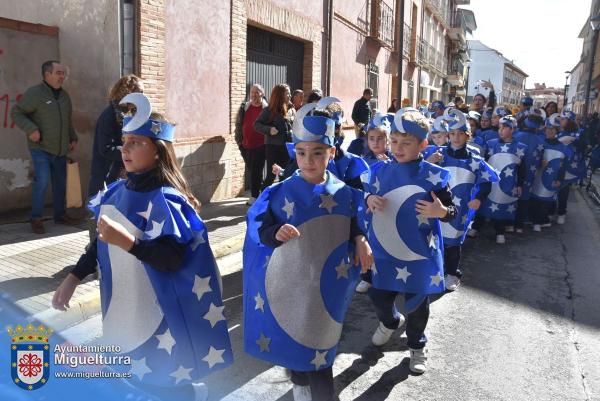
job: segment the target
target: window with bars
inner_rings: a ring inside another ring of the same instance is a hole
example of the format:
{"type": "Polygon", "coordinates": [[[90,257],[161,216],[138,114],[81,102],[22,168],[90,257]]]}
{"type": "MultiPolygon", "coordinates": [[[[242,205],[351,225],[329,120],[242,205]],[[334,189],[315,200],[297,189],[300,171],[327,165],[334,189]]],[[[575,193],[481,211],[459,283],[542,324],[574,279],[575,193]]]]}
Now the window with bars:
{"type": "Polygon", "coordinates": [[[120,0],[121,10],[120,17],[121,31],[121,75],[135,74],[137,71],[136,48],[137,39],[136,26],[136,18],[137,12],[136,7],[136,0],[120,0]]]}
{"type": "Polygon", "coordinates": [[[371,100],[371,108],[373,109],[378,107],[378,86],[379,72],[379,68],[376,64],[371,61],[367,65],[367,86],[373,90],[373,96],[371,100]]]}

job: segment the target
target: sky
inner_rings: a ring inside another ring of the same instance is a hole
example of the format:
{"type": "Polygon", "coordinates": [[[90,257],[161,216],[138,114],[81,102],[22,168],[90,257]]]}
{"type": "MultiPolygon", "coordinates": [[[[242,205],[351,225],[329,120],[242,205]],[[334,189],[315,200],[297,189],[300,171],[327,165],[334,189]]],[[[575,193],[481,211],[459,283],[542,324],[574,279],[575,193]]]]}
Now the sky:
{"type": "Polygon", "coordinates": [[[526,82],[527,88],[532,88],[534,83],[544,83],[548,86],[561,87],[565,85],[565,72],[574,68],[581,56],[583,41],[578,36],[589,15],[592,0],[472,0],[470,5],[460,7],[473,10],[477,24],[477,29],[469,39],[479,40],[484,44],[498,51],[529,75],[526,82]]]}

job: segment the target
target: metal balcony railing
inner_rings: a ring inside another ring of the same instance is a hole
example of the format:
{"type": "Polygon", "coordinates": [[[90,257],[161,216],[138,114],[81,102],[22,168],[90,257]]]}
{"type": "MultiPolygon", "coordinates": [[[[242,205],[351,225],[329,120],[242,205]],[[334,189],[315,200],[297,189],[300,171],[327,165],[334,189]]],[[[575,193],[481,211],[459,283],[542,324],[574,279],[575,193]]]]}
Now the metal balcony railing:
{"type": "Polygon", "coordinates": [[[412,59],[412,32],[411,28],[408,24],[404,23],[404,35],[402,39],[403,41],[403,57],[404,57],[408,59],[412,59]]]}
{"type": "Polygon", "coordinates": [[[425,64],[427,61],[427,42],[419,36],[417,36],[417,42],[416,44],[417,48],[416,55],[416,59],[417,63],[421,64],[425,64]]]}
{"type": "Polygon", "coordinates": [[[435,12],[435,13],[444,25],[449,26],[450,24],[450,11],[449,7],[448,0],[425,0],[435,12]]]}
{"type": "Polygon", "coordinates": [[[392,47],[394,46],[394,9],[381,0],[370,0],[370,22],[369,37],[385,45],[392,47]]]}

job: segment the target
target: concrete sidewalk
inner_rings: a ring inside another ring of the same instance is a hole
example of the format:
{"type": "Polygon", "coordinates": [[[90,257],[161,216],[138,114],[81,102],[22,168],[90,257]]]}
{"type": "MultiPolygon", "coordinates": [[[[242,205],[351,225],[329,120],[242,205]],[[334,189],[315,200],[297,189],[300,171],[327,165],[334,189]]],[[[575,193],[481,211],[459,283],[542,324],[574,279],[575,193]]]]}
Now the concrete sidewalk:
{"type": "MultiPolygon", "coordinates": [[[[8,217],[0,220],[0,293],[5,293],[26,312],[51,325],[55,330],[60,331],[83,321],[100,312],[98,280],[91,276],[78,286],[70,303],[71,308],[66,312],[59,312],[51,308],[51,301],[54,291],[78,260],[89,240],[86,220],[74,227],[56,225],[49,219],[45,222],[46,234],[38,235],[32,233],[25,214],[15,213],[8,217]]],[[[216,258],[221,258],[241,250],[246,230],[245,217],[248,207],[245,203],[248,198],[236,198],[203,205],[200,214],[208,228],[210,243],[216,258]]],[[[72,214],[83,215],[84,211],[77,210],[72,214]]]]}

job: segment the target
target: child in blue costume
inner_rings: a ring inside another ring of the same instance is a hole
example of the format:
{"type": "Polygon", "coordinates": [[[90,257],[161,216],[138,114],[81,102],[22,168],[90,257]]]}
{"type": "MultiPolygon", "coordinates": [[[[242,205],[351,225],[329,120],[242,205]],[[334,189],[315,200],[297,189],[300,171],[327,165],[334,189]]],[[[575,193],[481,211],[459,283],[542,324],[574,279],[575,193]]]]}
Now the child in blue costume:
{"type": "Polygon", "coordinates": [[[467,122],[470,127],[470,139],[469,144],[477,149],[479,154],[482,154],[484,147],[484,143],[481,139],[481,142],[476,139],[480,137],[481,130],[480,126],[481,114],[475,111],[469,111],[466,116],[467,122]]]}
{"type": "Polygon", "coordinates": [[[389,113],[387,114],[377,113],[371,120],[367,126],[367,134],[366,139],[368,147],[368,150],[362,158],[369,166],[379,161],[391,159],[392,156],[389,150],[389,136],[391,128],[391,123],[393,119],[393,114],[389,113]]]}
{"type": "Polygon", "coordinates": [[[576,122],[576,116],[574,112],[566,110],[561,113],[560,117],[561,131],[558,135],[558,140],[571,148],[571,156],[568,163],[564,179],[557,195],[557,205],[551,209],[551,214],[557,213],[557,224],[561,225],[566,222],[567,206],[571,184],[575,183],[585,177],[586,169],[583,151],[585,145],[580,138],[579,128],[576,122]]]}
{"type": "Polygon", "coordinates": [[[491,166],[486,163],[481,156],[468,145],[470,134],[466,117],[460,110],[452,109],[448,114],[455,119],[449,122],[449,133],[450,143],[440,151],[442,156],[439,165],[451,172],[449,183],[453,196],[453,201],[458,210],[457,216],[450,221],[441,223],[444,247],[444,269],[446,290],[453,291],[459,287],[462,274],[459,268],[464,240],[469,225],[475,213],[485,201],[491,189],[491,183],[499,180],[498,175],[491,166]]]}
{"type": "Polygon", "coordinates": [[[380,322],[372,338],[373,344],[380,346],[387,343],[393,333],[405,320],[394,305],[398,294],[404,294],[407,314],[406,332],[410,351],[410,371],[422,374],[426,369],[425,347],[427,340],[425,331],[429,316],[429,294],[444,292],[442,241],[439,220],[450,221],[456,216],[457,210],[452,201],[452,195],[448,188],[449,171],[423,160],[421,153],[426,148],[429,129],[427,118],[419,112],[401,109],[396,113],[392,130],[390,147],[395,159],[373,164],[364,180],[367,205],[371,213],[367,213],[369,242],[373,248],[375,263],[372,269],[372,286],[368,292],[380,322]]]}
{"type": "Polygon", "coordinates": [[[500,181],[492,183],[492,188],[481,211],[482,215],[477,215],[471,229],[477,233],[481,228],[486,216],[493,221],[496,234],[496,243],[501,244],[506,243],[505,232],[505,227],[514,225],[517,207],[517,201],[521,194],[526,176],[524,158],[527,147],[513,139],[513,133],[517,126],[514,116],[507,116],[500,119],[499,138],[488,142],[486,148],[486,161],[499,173],[500,181]]]}
{"type": "MultiPolygon", "coordinates": [[[[327,169],[340,179],[350,186],[358,189],[362,189],[361,174],[368,169],[367,163],[360,157],[352,153],[343,151],[339,139],[342,135],[342,123],[343,111],[339,105],[340,100],[334,97],[324,97],[316,103],[311,103],[306,105],[305,113],[310,113],[332,119],[335,124],[335,144],[336,150],[334,159],[329,161],[327,169]]],[[[282,178],[285,179],[293,175],[298,169],[298,164],[294,156],[282,172],[282,178]]],[[[303,115],[297,115],[295,121],[302,121],[303,115]]],[[[300,130],[299,123],[293,125],[293,129],[300,130]]]]}
{"type": "Polygon", "coordinates": [[[549,217],[549,212],[552,206],[556,201],[558,191],[565,176],[569,161],[572,155],[572,151],[570,147],[560,142],[557,138],[560,123],[557,113],[546,120],[545,127],[546,138],[542,154],[541,168],[537,170],[531,190],[531,207],[533,222],[533,231],[541,232],[543,227],[548,227],[551,225],[549,217]]]}
{"type": "MultiPolygon", "coordinates": [[[[540,115],[530,112],[524,119],[522,124],[523,126],[518,132],[514,133],[514,140],[527,146],[524,160],[526,173],[526,177],[523,186],[522,193],[518,201],[517,211],[514,229],[517,233],[522,233],[525,221],[532,221],[531,211],[530,190],[532,184],[537,170],[539,169],[544,143],[543,139],[539,135],[539,128],[544,125],[544,121],[540,115]]],[[[508,226],[507,231],[511,231],[512,227],[508,226]]]]}
{"type": "Polygon", "coordinates": [[[309,115],[308,104],[299,110],[293,133],[298,169],[291,177],[265,190],[248,212],[247,220],[248,226],[244,248],[244,350],[251,355],[290,369],[295,401],[334,401],[333,373],[332,368],[345,314],[360,275],[359,262],[365,272],[372,265],[373,257],[368,243],[357,222],[358,209],[363,203],[362,192],[348,186],[325,168],[335,155],[334,120],[323,116],[309,115]]]}
{"type": "Polygon", "coordinates": [[[505,108],[501,106],[499,106],[493,109],[487,109],[483,114],[482,119],[487,119],[489,115],[489,126],[484,129],[482,120],[482,130],[481,135],[485,143],[493,139],[497,139],[499,135],[498,133],[499,127],[499,121],[501,117],[507,115],[506,112],[507,112],[505,108]]]}
{"type": "Polygon", "coordinates": [[[445,116],[442,115],[437,117],[432,121],[430,134],[428,138],[431,144],[427,146],[423,152],[423,158],[431,163],[437,163],[441,157],[441,151],[448,143],[448,126],[446,121],[445,123],[445,116]]]}
{"type": "Polygon", "coordinates": [[[142,93],[132,93],[123,98],[121,104],[132,103],[138,108],[135,116],[124,119],[122,156],[128,178],[113,183],[94,197],[88,205],[98,221],[98,236],[57,290],[53,299],[53,306],[64,311],[78,283],[87,276],[95,272],[96,260],[99,266],[103,322],[103,343],[120,346],[123,353],[131,357],[132,383],[163,399],[204,400],[207,396],[206,386],[193,383],[208,373],[227,367],[233,359],[221,295],[220,277],[208,240],[206,227],[196,211],[200,205],[192,194],[178,166],[172,144],[175,127],[159,115],[152,114],[149,100],[142,93]]]}

